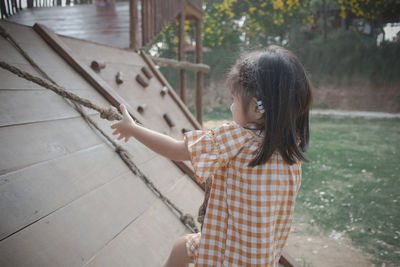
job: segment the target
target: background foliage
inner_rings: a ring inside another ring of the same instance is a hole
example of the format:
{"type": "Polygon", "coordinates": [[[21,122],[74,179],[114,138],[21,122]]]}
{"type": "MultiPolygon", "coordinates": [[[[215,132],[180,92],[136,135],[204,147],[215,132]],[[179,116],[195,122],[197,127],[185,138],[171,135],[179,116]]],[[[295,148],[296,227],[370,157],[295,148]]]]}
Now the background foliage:
{"type": "MultiPolygon", "coordinates": [[[[271,44],[277,44],[293,50],[303,63],[315,83],[324,80],[340,83],[363,81],[382,84],[398,83],[400,79],[400,65],[396,59],[400,57],[400,40],[399,36],[393,41],[378,41],[385,25],[385,16],[393,16],[400,9],[394,0],[241,0],[204,0],[203,33],[203,45],[207,50],[203,55],[204,63],[210,65],[213,72],[205,76],[205,86],[214,81],[222,79],[225,74],[241,54],[247,51],[264,48],[271,44]],[[356,19],[357,25],[352,24],[352,19],[356,19]],[[365,27],[370,28],[366,34],[365,27]]],[[[177,21],[173,21],[163,32],[148,49],[160,57],[177,58],[178,35],[177,21]]],[[[187,21],[185,26],[187,45],[194,45],[194,22],[187,21]]],[[[174,87],[178,87],[176,76],[177,71],[167,68],[160,69],[174,87]]],[[[194,87],[194,77],[193,73],[188,73],[188,87],[194,87]]],[[[187,54],[187,60],[194,61],[194,56],[190,50],[187,54]]]]}

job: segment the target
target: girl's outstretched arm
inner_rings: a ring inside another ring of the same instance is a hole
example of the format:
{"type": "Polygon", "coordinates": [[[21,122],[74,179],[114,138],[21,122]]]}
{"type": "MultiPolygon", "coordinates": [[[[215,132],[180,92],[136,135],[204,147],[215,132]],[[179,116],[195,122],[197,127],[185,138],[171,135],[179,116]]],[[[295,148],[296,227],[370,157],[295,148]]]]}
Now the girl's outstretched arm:
{"type": "Polygon", "coordinates": [[[183,140],[179,141],[171,137],[143,127],[135,123],[123,104],[119,105],[123,116],[123,119],[117,123],[113,124],[110,128],[115,129],[113,135],[119,134],[118,141],[124,138],[126,143],[130,137],[133,137],[145,145],[149,148],[157,153],[162,155],[170,159],[177,161],[190,160],[189,152],[183,140]]]}

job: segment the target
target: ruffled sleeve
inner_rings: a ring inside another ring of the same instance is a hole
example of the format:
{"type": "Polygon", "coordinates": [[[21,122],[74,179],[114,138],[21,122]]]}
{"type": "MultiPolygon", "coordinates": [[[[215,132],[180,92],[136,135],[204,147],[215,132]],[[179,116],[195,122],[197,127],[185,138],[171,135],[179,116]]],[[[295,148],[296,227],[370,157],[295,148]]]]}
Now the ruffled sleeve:
{"type": "Polygon", "coordinates": [[[226,166],[231,159],[236,156],[243,146],[249,139],[251,137],[245,129],[236,124],[224,124],[222,126],[209,131],[196,130],[185,133],[184,139],[189,152],[192,164],[199,182],[202,182],[206,179],[214,174],[218,168],[226,166]]]}

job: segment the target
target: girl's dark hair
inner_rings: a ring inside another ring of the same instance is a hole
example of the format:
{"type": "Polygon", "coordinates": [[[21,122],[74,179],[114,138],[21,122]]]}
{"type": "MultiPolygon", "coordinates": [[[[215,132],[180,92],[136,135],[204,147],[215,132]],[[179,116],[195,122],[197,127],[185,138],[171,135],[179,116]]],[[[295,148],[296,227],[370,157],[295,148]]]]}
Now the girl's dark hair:
{"type": "Polygon", "coordinates": [[[249,166],[255,166],[267,162],[275,151],[278,151],[282,157],[288,164],[292,164],[299,160],[308,161],[304,154],[308,148],[309,138],[309,112],[312,100],[311,84],[303,67],[295,55],[289,51],[279,46],[270,46],[264,51],[253,52],[247,55],[234,66],[228,76],[227,81],[233,95],[237,95],[241,98],[243,107],[248,107],[251,100],[254,97],[262,101],[265,111],[263,118],[264,122],[265,136],[262,145],[254,159],[250,162],[249,166]]]}

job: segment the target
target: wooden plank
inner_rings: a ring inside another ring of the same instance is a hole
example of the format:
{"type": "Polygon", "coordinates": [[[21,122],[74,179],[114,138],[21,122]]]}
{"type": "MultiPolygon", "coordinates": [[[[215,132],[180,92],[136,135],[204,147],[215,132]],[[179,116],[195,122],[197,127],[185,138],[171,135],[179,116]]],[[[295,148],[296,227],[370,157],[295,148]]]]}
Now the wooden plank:
{"type": "Polygon", "coordinates": [[[193,63],[186,61],[178,61],[173,59],[156,57],[152,56],[150,57],[155,64],[159,66],[167,67],[171,67],[177,69],[182,69],[194,71],[196,72],[199,71],[207,73],[210,72],[210,66],[209,66],[205,64],[193,63]]]}
{"type": "MultiPolygon", "coordinates": [[[[135,81],[136,75],[141,72],[140,71],[141,65],[133,65],[121,63],[107,62],[106,68],[97,73],[96,74],[113,88],[118,88],[116,83],[115,82],[115,77],[116,73],[120,71],[124,73],[124,82],[131,81],[131,82],[135,81]]],[[[79,58],[80,61],[88,66],[89,66],[91,62],[83,60],[79,58]]]]}
{"type": "Polygon", "coordinates": [[[129,28],[130,24],[129,17],[129,2],[120,2],[114,3],[103,8],[98,8],[97,5],[76,5],[72,7],[67,6],[63,7],[44,8],[38,9],[26,9],[21,13],[10,17],[9,20],[31,26],[35,23],[42,23],[51,28],[59,34],[67,35],[94,41],[109,45],[117,46],[123,48],[129,48],[129,28]],[[75,31],[79,28],[79,34],[75,31]],[[59,19],[61,18],[69,18],[67,19],[59,19]]]}
{"type": "Polygon", "coordinates": [[[151,179],[157,187],[159,189],[163,192],[167,191],[174,184],[182,177],[184,173],[180,170],[174,166],[173,162],[159,155],[144,163],[138,165],[139,169],[151,179]]]}
{"type": "MultiPolygon", "coordinates": [[[[179,207],[185,212],[191,214],[194,218],[197,223],[198,210],[203,201],[204,197],[204,192],[201,188],[197,186],[193,180],[192,181],[188,175],[184,175],[164,194],[174,203],[179,203],[179,207]]],[[[198,228],[200,229],[200,225],[198,224],[198,228]]]]}
{"type": "Polygon", "coordinates": [[[101,144],[96,146],[61,157],[21,169],[15,172],[0,176],[0,216],[2,219],[0,222],[0,240],[1,240],[22,228],[48,215],[52,212],[66,205],[72,201],[101,186],[115,178],[120,176],[130,171],[113,150],[104,144],[101,144]]]}
{"type": "Polygon", "coordinates": [[[8,41],[6,41],[2,36],[0,39],[0,47],[1,51],[0,56],[0,60],[12,65],[21,64],[26,64],[26,60],[21,56],[13,46],[12,47],[8,41]]]}
{"type": "Polygon", "coordinates": [[[89,125],[80,118],[69,119],[14,126],[0,128],[0,142],[2,145],[0,152],[0,175],[17,170],[23,167],[72,153],[83,149],[88,148],[103,142],[101,138],[94,134],[89,125]]]}
{"type": "MultiPolygon", "coordinates": [[[[183,11],[179,14],[178,39],[179,37],[178,52],[178,60],[180,61],[184,61],[185,59],[185,15],[183,11]]],[[[184,69],[180,69],[180,96],[182,101],[185,105],[187,104],[186,95],[186,73],[184,69]]]]}
{"type": "MultiPolygon", "coordinates": [[[[5,126],[30,123],[52,120],[80,117],[80,114],[73,109],[63,98],[48,90],[37,90],[33,91],[29,90],[0,90],[0,127],[5,126]]],[[[88,113],[94,114],[95,110],[88,113]]]]}
{"type": "Polygon", "coordinates": [[[112,133],[114,130],[109,127],[113,124],[113,123],[100,118],[99,116],[94,115],[90,117],[99,125],[99,126],[106,134],[115,139],[114,141],[128,150],[135,164],[140,165],[140,164],[151,160],[158,155],[154,152],[141,143],[137,141],[133,138],[130,139],[128,143],[124,143],[126,142],[122,141],[115,140],[116,136],[113,136],[112,133]]]}
{"type": "Polygon", "coordinates": [[[0,69],[0,82],[1,80],[0,86],[0,90],[5,89],[23,89],[40,90],[44,90],[44,88],[34,83],[21,78],[10,72],[6,70],[2,69],[0,69]]]}
{"type": "MultiPolygon", "coordinates": [[[[79,74],[62,59],[58,54],[48,47],[47,43],[30,28],[12,23],[6,22],[0,22],[6,30],[13,33],[13,37],[18,43],[39,66],[54,80],[61,86],[83,97],[90,99],[99,105],[108,106],[109,102],[105,100],[105,98],[95,91],[93,89],[91,85],[79,74]]],[[[18,65],[16,66],[35,75],[40,76],[30,65],[18,65]]],[[[12,82],[5,81],[9,84],[12,82]]]]}
{"type": "Polygon", "coordinates": [[[111,266],[115,267],[136,266],[157,267],[162,265],[168,256],[173,246],[175,240],[189,232],[174,214],[158,199],[152,206],[130,225],[116,238],[94,257],[90,261],[86,267],[99,266],[111,266]]]}
{"type": "Polygon", "coordinates": [[[73,51],[73,55],[81,61],[85,63],[89,63],[92,59],[101,59],[107,63],[107,64],[112,63],[135,67],[136,66],[143,66],[145,63],[141,57],[138,54],[131,51],[122,49],[89,42],[69,37],[63,36],[58,37],[73,51]]]}
{"type": "MultiPolygon", "coordinates": [[[[200,124],[202,124],[202,99],[203,77],[203,73],[201,72],[196,72],[196,91],[195,95],[196,103],[196,117],[200,124]]],[[[202,41],[201,37],[202,27],[202,22],[201,18],[197,18],[195,23],[196,41],[196,63],[200,64],[201,62],[202,64],[202,41]]]]}
{"type": "Polygon", "coordinates": [[[26,228],[0,242],[0,266],[6,267],[11,266],[15,267],[22,266],[67,266],[71,267],[84,265],[90,259],[144,212],[155,199],[153,193],[136,177],[129,173],[108,183],[76,200],[26,228]]]}
{"type": "Polygon", "coordinates": [[[279,262],[281,264],[285,267],[300,267],[301,265],[287,253],[285,249],[284,248],[281,256],[279,262]]]}
{"type": "Polygon", "coordinates": [[[51,47],[79,73],[99,92],[113,105],[117,107],[122,103],[124,103],[128,111],[133,115],[133,110],[130,105],[123,100],[109,85],[102,80],[98,78],[94,72],[87,66],[78,61],[76,57],[73,56],[72,52],[62,41],[56,34],[44,26],[43,25],[35,24],[33,28],[51,47]]]}

